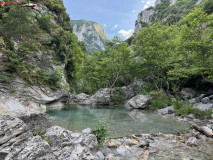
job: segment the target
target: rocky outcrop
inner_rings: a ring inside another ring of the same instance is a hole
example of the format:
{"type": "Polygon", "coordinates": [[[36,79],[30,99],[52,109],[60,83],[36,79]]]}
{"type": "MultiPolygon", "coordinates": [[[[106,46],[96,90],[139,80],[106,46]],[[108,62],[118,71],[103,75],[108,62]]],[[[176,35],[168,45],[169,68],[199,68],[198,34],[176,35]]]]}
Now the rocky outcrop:
{"type": "MultiPolygon", "coordinates": [[[[170,0],[170,5],[174,5],[177,1],[178,0],[170,0]]],[[[155,2],[155,6],[161,3],[163,1],[159,0],[156,0],[155,2]]]]}
{"type": "Polygon", "coordinates": [[[54,157],[51,153],[50,147],[47,142],[43,140],[40,136],[33,136],[32,132],[29,130],[27,125],[21,120],[17,118],[12,117],[8,115],[0,115],[0,152],[5,154],[4,159],[5,160],[17,159],[22,160],[27,159],[31,160],[40,158],[43,159],[54,159],[54,157]]]}
{"type": "Polygon", "coordinates": [[[198,109],[202,111],[212,110],[213,112],[213,92],[211,88],[206,94],[201,94],[200,96],[196,97],[193,96],[195,96],[196,95],[194,90],[189,89],[192,91],[188,92],[189,90],[186,92],[182,92],[184,93],[183,96],[185,98],[190,98],[192,99],[189,99],[189,101],[193,106],[193,107],[198,109]]]}
{"type": "Polygon", "coordinates": [[[128,104],[134,108],[139,108],[143,109],[147,107],[147,103],[148,101],[151,97],[147,95],[138,95],[134,97],[127,102],[127,104],[128,104]]]}
{"type": "Polygon", "coordinates": [[[180,93],[181,97],[185,99],[189,99],[193,98],[196,94],[196,91],[194,89],[190,88],[183,88],[180,93]]]}
{"type": "Polygon", "coordinates": [[[150,22],[151,22],[150,18],[154,13],[154,11],[155,13],[154,8],[150,8],[146,9],[138,14],[137,20],[136,20],[135,24],[135,28],[134,33],[136,34],[140,31],[143,26],[144,28],[143,24],[150,22]]]}
{"type": "MultiPolygon", "coordinates": [[[[169,1],[156,0],[155,3],[155,5],[145,9],[141,12],[139,13],[136,21],[135,24],[134,34],[136,34],[143,28],[147,26],[147,23],[151,23],[156,22],[162,20],[165,22],[172,17],[171,16],[177,15],[176,16],[178,17],[180,13],[180,12],[187,13],[186,10],[190,9],[184,4],[188,2],[187,1],[181,4],[181,7],[183,7],[185,8],[181,10],[178,13],[178,15],[174,14],[173,9],[172,10],[173,5],[176,5],[176,6],[175,7],[179,8],[180,6],[177,5],[176,4],[177,0],[169,0],[170,4],[166,3],[169,1]],[[158,17],[158,12],[166,12],[169,13],[164,15],[166,16],[162,16],[160,13],[158,17]],[[159,5],[163,5],[161,6],[159,8],[159,5]],[[167,6],[167,8],[164,7],[167,6]],[[163,3],[165,4],[162,4],[163,3]]],[[[193,6],[201,3],[203,1],[201,0],[197,0],[197,3],[190,6],[193,8],[193,6]]],[[[177,21],[176,19],[175,23],[177,21]]]]}
{"type": "MultiPolygon", "coordinates": [[[[3,160],[10,160],[14,159],[23,160],[39,160],[43,159],[48,160],[77,160],[81,159],[88,160],[98,160],[105,159],[105,155],[100,151],[98,151],[98,146],[96,137],[88,131],[92,131],[89,129],[85,130],[81,133],[76,133],[69,131],[57,126],[53,126],[45,129],[45,134],[39,135],[31,133],[37,129],[42,129],[44,126],[42,128],[41,126],[43,122],[48,121],[47,117],[43,114],[29,114],[27,115],[18,115],[21,119],[8,115],[0,115],[0,158],[3,160]],[[33,120],[38,122],[33,125],[33,120]],[[43,121],[37,121],[41,119],[43,121]]],[[[45,127],[50,127],[46,124],[45,127]]],[[[108,155],[106,153],[106,158],[108,155]]],[[[112,156],[116,158],[113,154],[112,156]]]]}
{"type": "Polygon", "coordinates": [[[133,97],[139,93],[140,93],[141,87],[145,85],[144,82],[143,82],[139,80],[135,80],[134,82],[127,86],[120,87],[116,88],[112,88],[110,91],[110,88],[103,88],[98,90],[94,95],[90,96],[84,93],[78,94],[73,97],[71,101],[74,103],[76,103],[86,105],[96,105],[100,104],[105,105],[113,105],[113,99],[119,99],[123,101],[123,103],[133,97]]]}
{"type": "Polygon", "coordinates": [[[41,133],[45,133],[47,129],[47,128],[51,127],[51,124],[50,119],[45,113],[41,113],[37,112],[38,113],[33,112],[35,113],[27,112],[29,113],[23,112],[25,113],[21,112],[15,114],[15,117],[21,119],[28,127],[28,128],[31,132],[40,131],[41,133]]]}
{"type": "Polygon", "coordinates": [[[80,159],[91,160],[98,160],[98,158],[96,154],[98,148],[96,136],[91,134],[78,133],[74,133],[57,126],[52,126],[54,127],[49,128],[45,134],[43,136],[50,140],[50,146],[54,156],[55,157],[62,160],[69,160],[71,159],[76,160],[80,159]]]}
{"type": "Polygon", "coordinates": [[[108,36],[106,35],[105,31],[101,25],[95,22],[88,21],[84,20],[73,20],[72,19],[71,24],[73,28],[73,32],[78,38],[78,40],[84,42],[89,53],[91,53],[96,50],[98,51],[103,50],[105,50],[104,43],[107,40],[109,40],[108,36]]]}
{"type": "Polygon", "coordinates": [[[161,3],[161,0],[156,0],[155,2],[155,6],[161,3]]]}
{"type": "Polygon", "coordinates": [[[0,110],[3,114],[3,112],[25,111],[31,111],[44,110],[48,107],[50,107],[57,103],[58,102],[62,102],[55,106],[56,107],[61,107],[68,101],[70,97],[68,91],[64,89],[58,89],[57,91],[53,91],[47,87],[43,87],[34,85],[31,85],[27,82],[19,78],[16,78],[16,79],[9,83],[1,83],[0,81],[0,110]]]}

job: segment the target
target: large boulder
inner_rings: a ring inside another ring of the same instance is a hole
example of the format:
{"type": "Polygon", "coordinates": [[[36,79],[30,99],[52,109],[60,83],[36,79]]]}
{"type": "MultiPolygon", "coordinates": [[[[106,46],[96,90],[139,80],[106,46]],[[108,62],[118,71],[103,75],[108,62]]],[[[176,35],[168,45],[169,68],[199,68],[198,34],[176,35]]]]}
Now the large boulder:
{"type": "Polygon", "coordinates": [[[196,91],[194,89],[190,88],[183,88],[180,93],[181,97],[185,99],[189,99],[193,98],[196,94],[196,91]]]}
{"type": "Polygon", "coordinates": [[[93,104],[101,104],[106,105],[110,104],[110,96],[111,98],[110,94],[111,92],[109,88],[101,88],[103,89],[99,89],[91,98],[93,104]]]}
{"type": "Polygon", "coordinates": [[[205,111],[213,109],[213,103],[205,104],[201,103],[197,103],[193,105],[193,107],[198,109],[202,111],[205,111]]]}
{"type": "Polygon", "coordinates": [[[73,103],[74,102],[80,104],[84,104],[84,101],[88,100],[90,97],[90,96],[84,93],[81,93],[76,95],[72,98],[73,103]]]}
{"type": "Polygon", "coordinates": [[[78,133],[74,133],[57,126],[52,126],[54,127],[49,128],[45,134],[44,137],[48,138],[51,142],[50,145],[53,151],[54,156],[57,157],[62,160],[71,160],[69,159],[76,160],[80,159],[91,160],[98,160],[98,158],[96,154],[98,146],[96,136],[91,134],[78,133]]]}
{"type": "Polygon", "coordinates": [[[147,103],[150,98],[150,96],[146,95],[138,95],[134,97],[127,102],[128,104],[134,108],[142,108],[142,109],[147,107],[147,103]]]}
{"type": "Polygon", "coordinates": [[[210,99],[210,97],[206,97],[202,99],[201,98],[201,102],[205,104],[213,103],[213,100],[210,99]]]}
{"type": "Polygon", "coordinates": [[[41,133],[45,133],[47,129],[47,128],[51,127],[50,117],[48,116],[44,113],[19,113],[15,116],[18,118],[22,120],[28,127],[28,128],[31,132],[40,131],[41,133]]]}
{"type": "Polygon", "coordinates": [[[0,115],[0,153],[5,153],[2,155],[4,155],[3,159],[6,160],[10,160],[15,159],[22,160],[29,159],[27,160],[42,159],[54,159],[54,157],[51,153],[50,147],[47,142],[43,140],[40,136],[35,136],[35,138],[28,128],[26,124],[21,120],[8,115],[0,115]]]}
{"type": "Polygon", "coordinates": [[[169,113],[169,109],[170,111],[174,111],[174,106],[169,106],[162,109],[159,109],[158,112],[158,114],[160,114],[164,115],[169,113]]]}

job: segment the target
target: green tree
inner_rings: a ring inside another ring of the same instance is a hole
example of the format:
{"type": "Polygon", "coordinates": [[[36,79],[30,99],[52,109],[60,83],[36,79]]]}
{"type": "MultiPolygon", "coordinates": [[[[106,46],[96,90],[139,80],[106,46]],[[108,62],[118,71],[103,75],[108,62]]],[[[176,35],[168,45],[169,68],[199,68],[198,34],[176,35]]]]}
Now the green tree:
{"type": "Polygon", "coordinates": [[[0,34],[1,36],[12,37],[20,37],[25,35],[28,36],[33,36],[36,32],[37,29],[36,26],[33,21],[32,10],[29,8],[25,8],[14,5],[13,5],[8,8],[9,11],[7,13],[5,9],[4,13],[2,15],[3,18],[0,25],[0,34]]]}
{"type": "Polygon", "coordinates": [[[204,3],[204,11],[209,14],[211,14],[213,11],[213,1],[211,0],[206,0],[204,3]]]}
{"type": "Polygon", "coordinates": [[[88,93],[92,93],[96,91],[98,89],[104,87],[109,87],[111,88],[117,85],[118,81],[123,77],[127,78],[130,76],[131,52],[129,48],[127,43],[122,41],[119,37],[115,37],[112,41],[108,41],[105,43],[106,49],[107,50],[99,52],[95,51],[92,55],[86,55],[85,60],[82,71],[81,76],[83,83],[81,84],[84,91],[84,88],[88,93]]]}
{"type": "Polygon", "coordinates": [[[171,75],[175,75],[178,77],[183,76],[181,77],[186,77],[186,78],[193,75],[201,75],[204,81],[213,84],[213,51],[212,53],[213,47],[212,36],[213,32],[212,27],[213,16],[211,15],[208,16],[206,13],[201,11],[201,9],[195,8],[192,12],[187,15],[184,19],[185,24],[181,26],[180,34],[179,36],[178,57],[181,57],[180,61],[180,65],[175,67],[175,69],[170,72],[171,75]]]}
{"type": "Polygon", "coordinates": [[[169,88],[168,73],[173,66],[173,65],[177,60],[175,56],[175,45],[176,47],[175,41],[178,30],[178,27],[174,25],[175,26],[163,26],[159,23],[157,24],[151,25],[146,28],[144,28],[141,30],[136,38],[136,44],[134,49],[137,55],[138,56],[143,58],[142,64],[141,65],[141,69],[145,78],[151,83],[154,83],[156,87],[158,90],[163,87],[163,82],[165,82],[167,87],[167,91],[169,91],[169,88]]]}

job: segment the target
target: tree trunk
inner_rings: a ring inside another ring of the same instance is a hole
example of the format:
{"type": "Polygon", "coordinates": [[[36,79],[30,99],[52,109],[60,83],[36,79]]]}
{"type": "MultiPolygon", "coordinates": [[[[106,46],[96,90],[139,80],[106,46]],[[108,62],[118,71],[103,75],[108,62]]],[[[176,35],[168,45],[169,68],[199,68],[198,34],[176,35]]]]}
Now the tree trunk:
{"type": "Polygon", "coordinates": [[[208,137],[209,137],[213,138],[213,131],[210,129],[206,127],[200,127],[195,124],[192,124],[192,127],[198,131],[202,133],[208,137]]]}

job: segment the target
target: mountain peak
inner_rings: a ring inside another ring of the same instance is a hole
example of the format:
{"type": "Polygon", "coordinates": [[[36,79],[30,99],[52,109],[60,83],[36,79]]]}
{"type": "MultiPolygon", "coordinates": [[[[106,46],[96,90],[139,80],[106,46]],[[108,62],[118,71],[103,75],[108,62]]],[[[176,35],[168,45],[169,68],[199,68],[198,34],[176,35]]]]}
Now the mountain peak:
{"type": "Polygon", "coordinates": [[[73,31],[76,36],[78,37],[78,40],[84,42],[86,45],[87,50],[90,54],[91,53],[96,50],[98,51],[103,50],[105,50],[104,43],[105,41],[109,40],[109,39],[104,29],[101,25],[96,22],[84,20],[72,20],[71,23],[72,28],[73,26],[73,31]]]}

